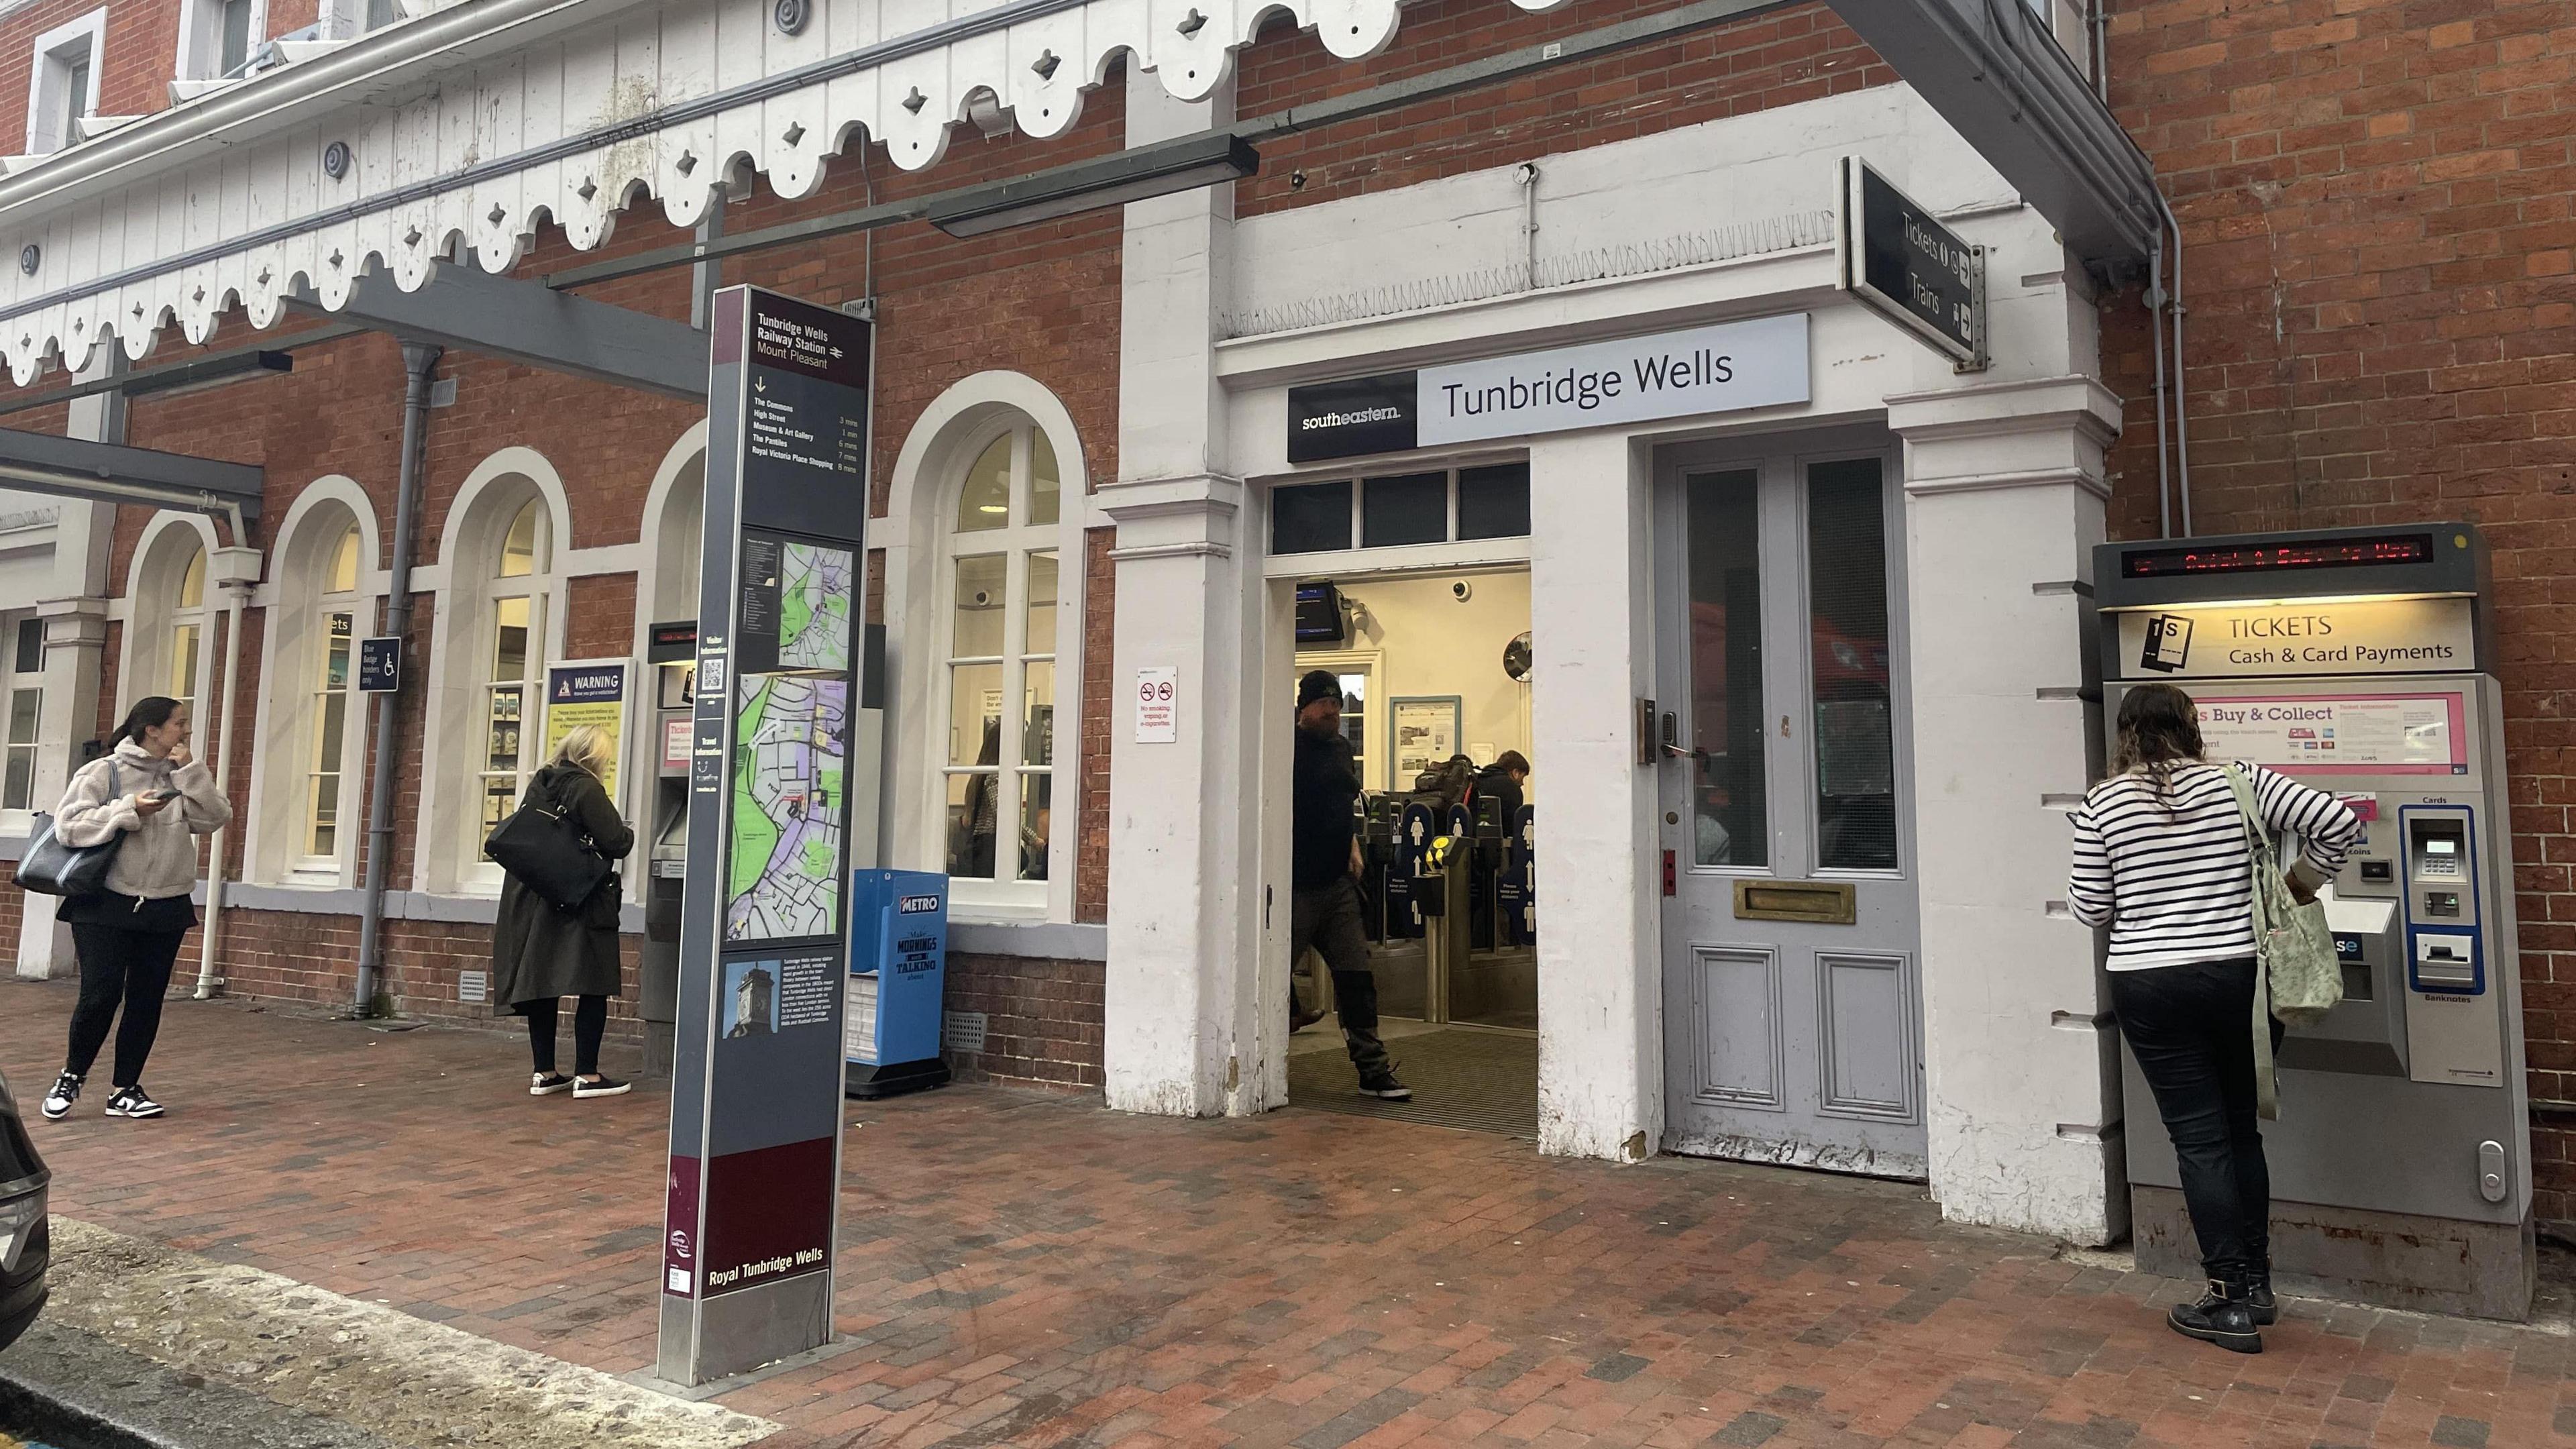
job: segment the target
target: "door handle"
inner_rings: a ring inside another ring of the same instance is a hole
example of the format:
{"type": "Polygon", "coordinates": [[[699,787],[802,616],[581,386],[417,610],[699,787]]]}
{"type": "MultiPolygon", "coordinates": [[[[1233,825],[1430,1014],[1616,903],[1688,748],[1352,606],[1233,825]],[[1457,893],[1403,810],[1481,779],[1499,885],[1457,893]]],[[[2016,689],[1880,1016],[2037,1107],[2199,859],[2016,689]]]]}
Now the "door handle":
{"type": "Polygon", "coordinates": [[[1661,727],[1660,752],[1664,757],[1704,761],[1709,758],[1708,754],[1695,746],[1685,747],[1676,743],[1678,735],[1676,714],[1666,712],[1662,717],[1661,727]]]}
{"type": "Polygon", "coordinates": [[[1661,714],[1660,733],[1660,751],[1663,756],[1690,759],[1701,758],[1701,752],[1694,748],[1685,748],[1676,743],[1678,737],[1677,716],[1672,711],[1661,714]]]}

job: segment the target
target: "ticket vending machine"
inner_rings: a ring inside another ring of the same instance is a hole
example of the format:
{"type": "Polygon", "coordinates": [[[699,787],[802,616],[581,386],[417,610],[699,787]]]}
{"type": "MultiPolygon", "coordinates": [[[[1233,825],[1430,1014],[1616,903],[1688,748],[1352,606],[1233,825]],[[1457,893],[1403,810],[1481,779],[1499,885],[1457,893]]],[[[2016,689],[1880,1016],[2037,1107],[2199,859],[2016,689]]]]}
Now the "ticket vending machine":
{"type": "Polygon", "coordinates": [[[646,1025],[644,1071],[655,1076],[670,1072],[677,1013],[678,956],[687,831],[688,785],[696,632],[694,620],[657,622],[649,626],[647,699],[651,708],[645,743],[653,761],[652,788],[641,829],[644,861],[644,937],[639,949],[639,1013],[646,1025]]]}
{"type": "MultiPolygon", "coordinates": [[[[2277,1057],[2280,1120],[2262,1125],[2273,1187],[2273,1263],[2284,1290],[2513,1321],[2528,1317],[2536,1259],[2507,781],[2484,542],[2474,525],[2443,523],[2100,545],[2094,578],[2106,733],[2126,691],[2148,681],[2174,682],[2196,698],[2208,759],[2257,762],[2346,799],[2364,820],[2364,839],[2323,895],[2343,966],[2346,998],[2321,1025],[2290,1030],[2277,1057]]],[[[2179,1193],[2175,1158],[2146,1085],[2124,1050],[2125,1127],[2135,1242],[2142,1269],[2194,1277],[2199,1257],[2179,1193]]]]}

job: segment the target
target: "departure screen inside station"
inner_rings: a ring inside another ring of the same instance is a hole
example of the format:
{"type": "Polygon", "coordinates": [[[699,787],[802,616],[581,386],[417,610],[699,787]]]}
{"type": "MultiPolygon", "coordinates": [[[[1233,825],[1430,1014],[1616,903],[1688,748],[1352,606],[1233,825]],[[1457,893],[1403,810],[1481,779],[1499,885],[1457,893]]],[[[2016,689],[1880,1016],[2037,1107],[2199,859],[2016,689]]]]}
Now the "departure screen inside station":
{"type": "Polygon", "coordinates": [[[2403,534],[2283,545],[2247,545],[2216,547],[2175,547],[2136,551],[2123,556],[2123,576],[2131,579],[2232,574],[2256,574],[2316,568],[2414,564],[2431,561],[2435,552],[2430,534],[2403,534]]]}

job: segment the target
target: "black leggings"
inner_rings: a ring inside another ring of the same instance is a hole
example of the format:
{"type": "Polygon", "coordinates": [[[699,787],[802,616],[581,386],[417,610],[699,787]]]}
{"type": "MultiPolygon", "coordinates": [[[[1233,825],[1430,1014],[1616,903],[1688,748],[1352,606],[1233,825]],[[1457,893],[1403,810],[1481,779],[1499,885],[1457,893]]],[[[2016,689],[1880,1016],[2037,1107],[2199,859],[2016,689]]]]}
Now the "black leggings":
{"type": "Polygon", "coordinates": [[[80,990],[70,1024],[66,1071],[85,1078],[105,1042],[122,1001],[123,1017],[117,1028],[113,1086],[136,1086],[155,1041],[175,960],[187,932],[135,931],[101,925],[75,924],[72,928],[80,969],[80,990]]]}
{"type": "MultiPolygon", "coordinates": [[[[2150,1088],[2176,1155],[2181,1189],[2207,1272],[2213,1277],[2269,1271],[2269,1177],[2259,1125],[2256,1072],[2251,1023],[2257,965],[2252,958],[2109,972],[2113,1002],[2121,1029],[2150,1088]]],[[[2275,1019],[2268,1023],[2276,1051],[2283,1033],[2275,1019]]]]}
{"type": "MultiPolygon", "coordinates": [[[[607,998],[603,995],[578,996],[574,1020],[576,1076],[597,1075],[599,1055],[607,1018],[607,998]]],[[[546,998],[521,1003],[518,1008],[527,1018],[535,1072],[552,1075],[556,1068],[556,1042],[559,1012],[558,999],[546,998]]]]}

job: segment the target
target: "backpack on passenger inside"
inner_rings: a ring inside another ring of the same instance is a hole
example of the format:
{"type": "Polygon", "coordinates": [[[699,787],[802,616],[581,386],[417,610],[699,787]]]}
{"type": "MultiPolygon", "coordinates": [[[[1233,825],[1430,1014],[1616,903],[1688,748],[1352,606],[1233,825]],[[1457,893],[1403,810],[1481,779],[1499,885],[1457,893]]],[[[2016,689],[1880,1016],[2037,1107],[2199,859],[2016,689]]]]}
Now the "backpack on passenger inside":
{"type": "Polygon", "coordinates": [[[1419,772],[1413,783],[1413,795],[1418,802],[1434,806],[1435,818],[1445,820],[1449,809],[1467,802],[1472,792],[1475,767],[1466,756],[1458,756],[1419,772]]]}

